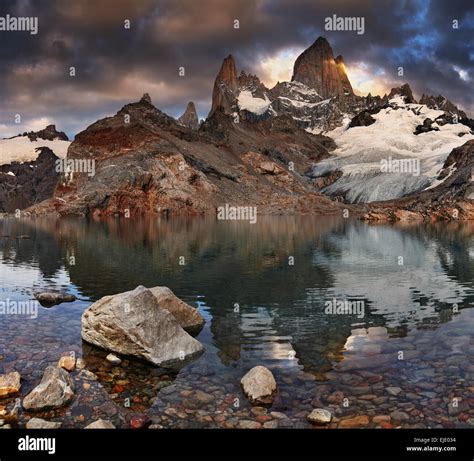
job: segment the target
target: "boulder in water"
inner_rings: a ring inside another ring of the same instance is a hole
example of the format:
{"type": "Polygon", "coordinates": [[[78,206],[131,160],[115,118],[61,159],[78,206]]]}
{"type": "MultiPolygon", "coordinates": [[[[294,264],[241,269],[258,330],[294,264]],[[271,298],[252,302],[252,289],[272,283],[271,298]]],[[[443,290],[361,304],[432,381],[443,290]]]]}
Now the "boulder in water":
{"type": "Polygon", "coordinates": [[[157,299],[149,289],[140,286],[133,290],[112,296],[106,296],[90,306],[82,315],[82,338],[89,343],[112,352],[145,360],[157,366],[166,366],[197,355],[203,351],[203,345],[182,329],[175,317],[165,309],[161,308],[157,299]]]}

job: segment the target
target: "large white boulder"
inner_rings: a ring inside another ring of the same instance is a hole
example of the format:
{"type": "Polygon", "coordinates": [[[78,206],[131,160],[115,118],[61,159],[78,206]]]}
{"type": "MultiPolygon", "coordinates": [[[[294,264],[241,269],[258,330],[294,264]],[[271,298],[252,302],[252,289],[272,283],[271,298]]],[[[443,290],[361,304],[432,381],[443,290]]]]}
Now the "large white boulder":
{"type": "Polygon", "coordinates": [[[82,317],[82,338],[87,342],[117,354],[132,356],[146,360],[157,366],[165,366],[198,354],[204,350],[202,344],[183,330],[177,320],[166,310],[160,307],[157,299],[149,289],[140,286],[133,290],[111,296],[104,297],[85,310],[82,317]]]}

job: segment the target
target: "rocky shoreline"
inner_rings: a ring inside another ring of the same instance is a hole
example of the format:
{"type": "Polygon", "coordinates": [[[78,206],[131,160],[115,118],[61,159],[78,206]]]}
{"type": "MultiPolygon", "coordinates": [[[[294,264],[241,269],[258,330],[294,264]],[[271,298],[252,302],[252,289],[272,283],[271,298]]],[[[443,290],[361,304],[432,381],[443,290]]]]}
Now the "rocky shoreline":
{"type": "MultiPolygon", "coordinates": [[[[61,354],[57,363],[47,366],[38,385],[24,391],[20,374],[13,370],[0,376],[0,428],[20,427],[50,429],[63,427],[155,429],[166,428],[235,428],[239,429],[304,428],[377,428],[474,427],[474,399],[466,377],[474,372],[474,365],[455,352],[444,362],[437,355],[447,347],[455,351],[463,344],[469,347],[465,321],[458,320],[451,331],[440,335],[439,347],[433,348],[425,338],[430,334],[429,330],[419,332],[414,335],[387,343],[386,328],[368,328],[368,334],[372,339],[364,354],[346,355],[346,359],[332,370],[315,374],[283,368],[269,369],[263,366],[254,366],[237,382],[223,381],[220,374],[208,366],[205,359],[186,362],[187,373],[177,376],[173,368],[149,367],[129,354],[122,355],[92,346],[86,357],[79,357],[82,348],[61,354]],[[139,385],[128,371],[137,364],[140,368],[139,385]],[[404,362],[395,359],[400,350],[404,350],[404,362]]],[[[203,323],[197,312],[162,287],[159,291],[169,301],[157,309],[165,309],[173,304],[181,325],[203,323]]],[[[154,305],[145,288],[139,287],[133,291],[105,298],[120,300],[125,295],[129,302],[117,303],[115,309],[138,310],[140,301],[154,305]]],[[[102,333],[111,338],[115,337],[114,330],[104,325],[102,333]]],[[[136,344],[143,340],[143,333],[133,337],[136,344]]],[[[367,331],[362,328],[359,333],[364,340],[367,331]]],[[[87,311],[96,309],[93,304],[82,314],[87,317],[87,311]]],[[[94,304],[99,307],[104,304],[101,300],[94,304]]]]}

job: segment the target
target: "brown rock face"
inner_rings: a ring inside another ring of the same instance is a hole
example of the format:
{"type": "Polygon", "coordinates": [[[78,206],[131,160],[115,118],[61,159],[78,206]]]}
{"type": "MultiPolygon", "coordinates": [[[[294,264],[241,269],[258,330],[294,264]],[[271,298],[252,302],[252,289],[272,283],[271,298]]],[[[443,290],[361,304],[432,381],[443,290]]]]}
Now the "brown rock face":
{"type": "Polygon", "coordinates": [[[195,130],[199,128],[199,121],[196,109],[194,102],[190,101],[188,104],[185,112],[180,116],[178,120],[180,124],[188,128],[195,130]]]}
{"type": "Polygon", "coordinates": [[[325,38],[320,37],[298,57],[295,63],[293,72],[292,81],[298,81],[314,89],[324,98],[347,94],[354,94],[346,73],[342,56],[338,56],[337,60],[335,60],[331,46],[325,38]]]}
{"type": "Polygon", "coordinates": [[[347,75],[344,60],[342,55],[340,55],[335,58],[335,61],[337,68],[340,80],[346,93],[348,93],[353,94],[353,90],[351,84],[347,75]]]}
{"type": "Polygon", "coordinates": [[[215,81],[213,93],[211,110],[209,115],[211,115],[217,110],[219,110],[229,114],[232,112],[232,107],[238,87],[238,81],[236,64],[232,55],[230,55],[225,58],[215,81]]]}

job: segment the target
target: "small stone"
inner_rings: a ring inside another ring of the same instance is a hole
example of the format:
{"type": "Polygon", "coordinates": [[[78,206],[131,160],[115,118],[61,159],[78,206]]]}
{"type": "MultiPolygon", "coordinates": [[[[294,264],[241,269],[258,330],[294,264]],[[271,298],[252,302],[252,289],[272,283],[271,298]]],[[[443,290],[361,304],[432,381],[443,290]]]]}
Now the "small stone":
{"type": "Polygon", "coordinates": [[[86,364],[83,358],[77,358],[76,363],[76,368],[79,370],[83,370],[85,368],[86,364]]]}
{"type": "Polygon", "coordinates": [[[406,413],[402,411],[393,411],[390,415],[393,420],[398,421],[405,421],[409,419],[409,415],[406,413]]]}
{"type": "Polygon", "coordinates": [[[333,393],[327,398],[327,400],[329,403],[340,404],[343,402],[344,398],[344,393],[341,391],[337,391],[333,393]]]}
{"type": "Polygon", "coordinates": [[[273,429],[278,428],[278,421],[274,420],[270,421],[268,421],[263,424],[263,427],[266,429],[273,429]]]}
{"type": "Polygon", "coordinates": [[[214,401],[215,401],[215,397],[211,395],[200,390],[197,390],[194,395],[195,399],[199,402],[203,404],[209,404],[214,401]]]}
{"type": "Polygon", "coordinates": [[[266,415],[259,415],[254,419],[259,422],[263,424],[266,422],[271,421],[272,419],[270,416],[266,415]]]}
{"type": "Polygon", "coordinates": [[[0,398],[9,396],[14,395],[19,393],[21,386],[21,375],[17,372],[12,372],[0,376],[0,398]]]}
{"type": "Polygon", "coordinates": [[[100,419],[86,426],[84,429],[115,429],[115,427],[110,421],[102,419],[100,419]]]}
{"type": "Polygon", "coordinates": [[[399,395],[402,391],[403,390],[399,387],[387,387],[386,390],[390,395],[395,396],[399,395]]]}
{"type": "Polygon", "coordinates": [[[256,366],[249,371],[241,380],[241,384],[244,392],[251,402],[257,404],[268,404],[272,402],[274,394],[276,393],[277,387],[274,377],[270,370],[263,366],[256,366]]]}
{"type": "Polygon", "coordinates": [[[331,423],[332,417],[332,416],[330,412],[326,410],[322,409],[313,409],[310,414],[308,414],[306,418],[310,423],[322,425],[331,423]]]}
{"type": "Polygon", "coordinates": [[[350,418],[344,419],[339,422],[339,428],[356,428],[366,426],[369,424],[369,417],[365,415],[361,416],[357,416],[350,418]]]}
{"type": "Polygon", "coordinates": [[[26,428],[29,429],[56,429],[60,428],[62,424],[61,422],[57,422],[47,421],[43,419],[39,418],[33,418],[26,423],[26,428]]]}
{"type": "Polygon", "coordinates": [[[259,423],[255,421],[249,420],[240,420],[238,424],[238,428],[243,429],[257,429],[262,427],[263,426],[259,423]]]}
{"type": "Polygon", "coordinates": [[[288,417],[287,415],[281,412],[280,412],[272,411],[274,412],[270,412],[270,416],[271,416],[276,419],[287,419],[288,417]]]}
{"type": "Polygon", "coordinates": [[[23,407],[27,410],[33,411],[42,410],[53,408],[59,408],[70,402],[74,396],[74,385],[70,377],[68,372],[61,368],[57,368],[52,366],[48,366],[45,371],[42,379],[39,385],[34,388],[23,400],[23,407]]]}
{"type": "Polygon", "coordinates": [[[106,358],[107,361],[114,365],[119,365],[122,361],[120,358],[115,355],[111,353],[107,355],[106,358]]]}
{"type": "Polygon", "coordinates": [[[373,418],[373,422],[377,424],[379,424],[383,422],[389,422],[391,421],[391,417],[388,415],[378,415],[373,418]]]}
{"type": "Polygon", "coordinates": [[[58,363],[58,367],[66,370],[70,372],[74,370],[76,365],[76,356],[74,351],[72,351],[67,354],[61,357],[58,363]]]}
{"type": "Polygon", "coordinates": [[[133,415],[130,420],[130,427],[133,429],[140,429],[148,427],[151,423],[151,422],[150,418],[146,415],[133,415]]]}

